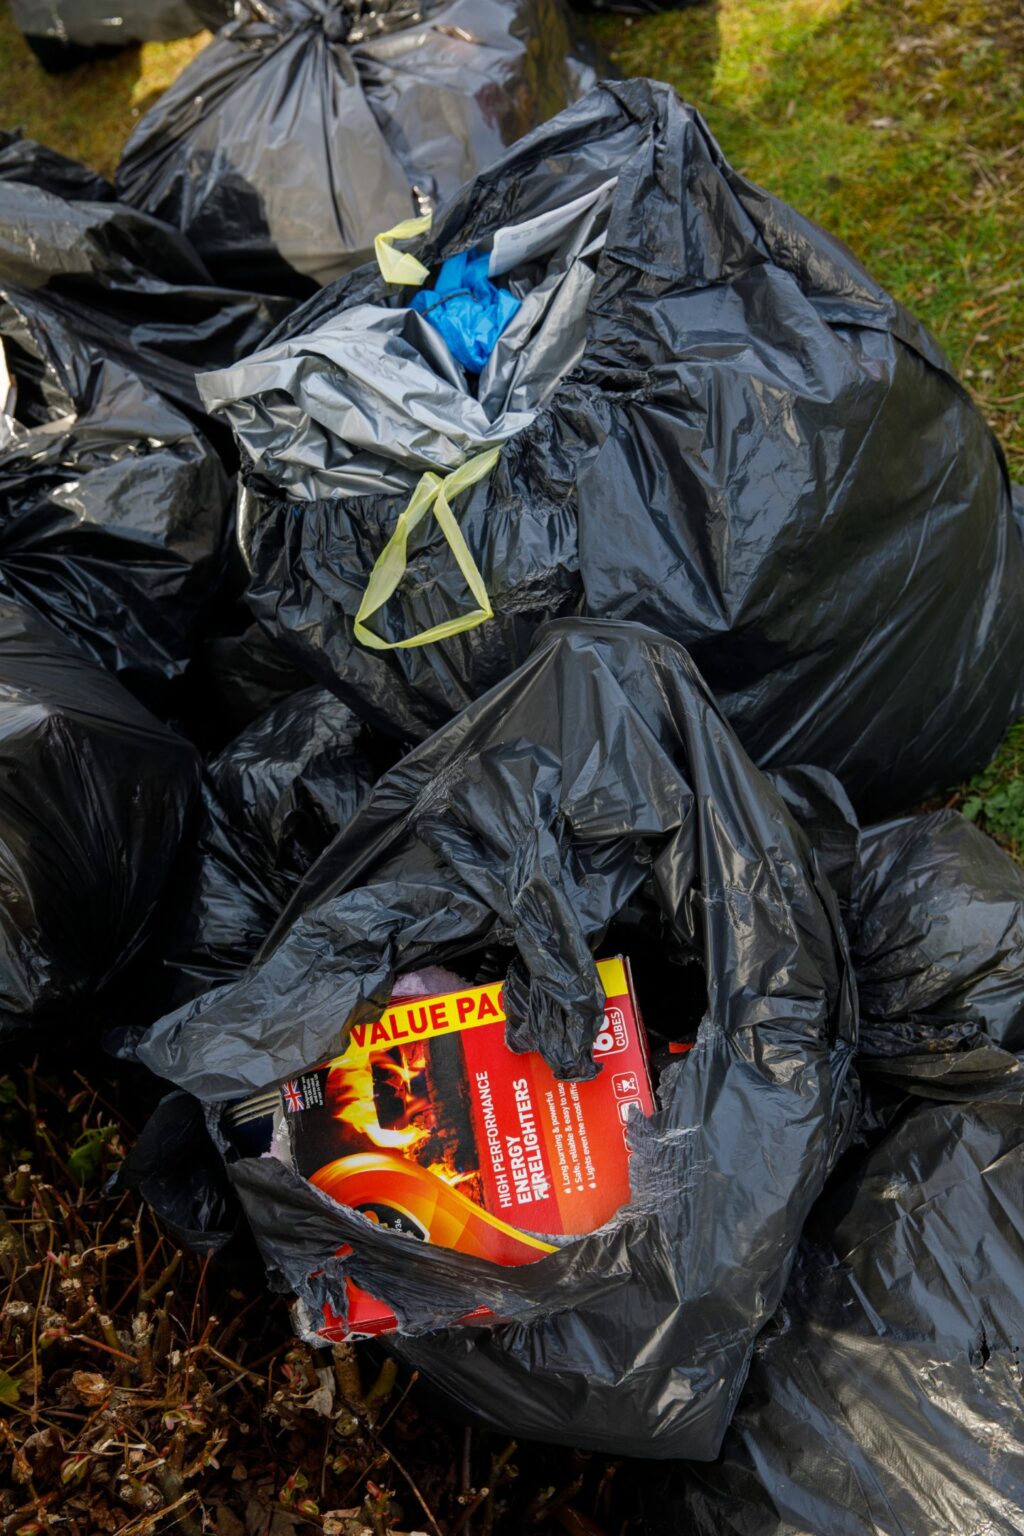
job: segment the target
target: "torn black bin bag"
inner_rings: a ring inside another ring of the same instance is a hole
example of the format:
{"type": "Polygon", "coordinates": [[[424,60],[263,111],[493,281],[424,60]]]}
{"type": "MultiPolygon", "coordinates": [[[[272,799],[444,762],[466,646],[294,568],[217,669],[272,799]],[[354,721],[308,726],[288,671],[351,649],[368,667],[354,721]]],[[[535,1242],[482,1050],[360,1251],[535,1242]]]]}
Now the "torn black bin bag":
{"type": "Polygon", "coordinates": [[[117,175],[118,193],[125,201],[173,224],[189,237],[221,282],[305,294],[369,258],[377,233],[432,208],[500,155],[505,147],[573,101],[594,83],[594,69],[577,54],[570,15],[557,0],[239,0],[237,16],[187,68],[131,133],[117,175]]]}
{"type": "Polygon", "coordinates": [[[1024,1414],[1020,1378],[1020,1345],[1024,1332],[1024,1224],[1020,1214],[1024,1177],[1024,1070],[1013,1080],[958,1104],[919,1104],[845,1181],[829,1189],[812,1218],[779,1313],[757,1343],[746,1388],[717,1462],[651,1473],[641,1504],[646,1536],[725,1536],[946,1536],[950,1533],[1018,1533],[1024,1524],[1024,1414]]]}
{"type": "Polygon", "coordinates": [[[115,0],[11,0],[12,19],[47,71],[57,74],[94,58],[110,55],[133,43],[168,40],[192,35],[207,27],[217,28],[229,19],[232,9],[231,0],[115,0]]]}
{"type": "Polygon", "coordinates": [[[509,1043],[540,1051],[560,1075],[593,1076],[591,1045],[604,1006],[592,954],[615,952],[617,914],[642,899],[676,975],[649,1027],[672,1035],[695,987],[707,994],[697,1045],[661,1076],[659,1114],[634,1128],[634,1200],[604,1229],[518,1270],[408,1239],[331,1203],[274,1158],[237,1160],[229,1168],[275,1285],[297,1290],[311,1319],[327,1299],[343,1311],[342,1270],[395,1308],[404,1331],[394,1346],[479,1421],[515,1434],[642,1456],[714,1456],[737,1399],[757,1333],[777,1305],[804,1220],[848,1129],[855,1008],[837,902],[782,801],[742,751],[682,648],[640,626],[568,620],[545,629],[529,662],[382,777],[353,821],[310,870],[252,967],[235,983],[213,991],[155,1025],[138,1050],[144,1064],[217,1108],[338,1053],[350,1022],[378,1016],[397,974],[433,962],[476,974],[482,947],[504,955],[509,1043]],[[483,1303],[508,1322],[491,1328],[445,1327],[483,1303]]]}
{"type": "Polygon", "coordinates": [[[700,118],[666,87],[635,80],[603,86],[526,139],[448,202],[415,250],[432,279],[443,260],[469,246],[491,254],[491,275],[523,300],[481,374],[470,378],[401,288],[364,267],[299,308],[257,356],[201,382],[205,400],[231,420],[244,454],[246,489],[241,531],[257,616],[290,643],[306,668],[382,728],[420,739],[521,662],[541,621],[571,611],[648,623],[685,644],[752,758],[765,768],[812,762],[837,774],[861,813],[888,814],[985,762],[1024,703],[1024,547],[1012,515],[1005,463],[992,434],[931,336],[830,236],[732,171],[700,118]],[[389,541],[399,583],[368,583],[389,541]],[[466,551],[453,550],[439,520],[449,503],[466,551]],[[422,511],[403,558],[399,538],[422,511]]]}
{"type": "Polygon", "coordinates": [[[0,585],[0,1032],[68,1016],[124,968],[149,936],[198,790],[199,764],[192,748],[148,713],[127,691],[25,603],[3,591],[0,585]]]}
{"type": "Polygon", "coordinates": [[[185,673],[221,575],[223,547],[233,513],[232,485],[211,445],[186,417],[119,364],[101,360],[62,324],[47,323],[33,307],[21,315],[0,300],[0,577],[150,705],[162,711],[169,686],[185,673]]]}
{"type": "Polygon", "coordinates": [[[192,417],[204,419],[194,383],[197,370],[225,366],[255,348],[292,305],[283,298],[217,287],[199,256],[179,232],[113,200],[108,184],[86,172],[77,178],[74,164],[29,140],[6,136],[0,143],[0,313],[15,315],[24,326],[66,331],[78,345],[119,364],[192,417]]]}
{"type": "Polygon", "coordinates": [[[365,728],[334,695],[313,687],[278,704],[207,764],[204,774],[202,808],[190,887],[168,957],[177,977],[177,996],[185,999],[237,977],[251,961],[307,869],[355,813],[372,784],[375,773],[361,741],[365,728]]]}

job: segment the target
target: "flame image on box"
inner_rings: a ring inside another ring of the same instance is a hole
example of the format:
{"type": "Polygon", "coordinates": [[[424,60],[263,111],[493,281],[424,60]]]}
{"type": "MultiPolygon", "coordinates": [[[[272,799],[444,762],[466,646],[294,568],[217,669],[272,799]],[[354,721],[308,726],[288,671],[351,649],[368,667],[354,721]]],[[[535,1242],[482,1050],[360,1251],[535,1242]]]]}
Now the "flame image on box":
{"type": "MultiPolygon", "coordinates": [[[[558,1081],[537,1053],[515,1054],[506,1047],[501,982],[435,996],[395,999],[379,1021],[353,1027],[345,1055],[233,1108],[226,1118],[237,1148],[248,1155],[275,1154],[331,1197],[374,1220],[434,1243],[511,1265],[534,1261],[553,1249],[550,1237],[580,1235],[596,1229],[629,1199],[627,1121],[633,1113],[650,1114],[653,1106],[643,1035],[624,959],[599,961],[598,970],[606,995],[605,1022],[593,1049],[603,1071],[585,1084],[558,1081]]],[[[331,1313],[323,1330],[332,1338],[394,1327],[393,1313],[349,1283],[347,1321],[331,1313]]]]}

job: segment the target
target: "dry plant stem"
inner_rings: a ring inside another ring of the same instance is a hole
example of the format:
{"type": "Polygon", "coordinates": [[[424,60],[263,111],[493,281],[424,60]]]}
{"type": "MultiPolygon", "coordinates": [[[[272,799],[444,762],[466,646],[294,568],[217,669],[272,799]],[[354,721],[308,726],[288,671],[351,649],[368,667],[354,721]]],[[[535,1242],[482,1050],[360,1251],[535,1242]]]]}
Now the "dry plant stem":
{"type": "MultiPolygon", "coordinates": [[[[164,1514],[173,1509],[177,1509],[186,1500],[196,1495],[185,1490],[181,1476],[165,1463],[154,1468],[154,1476],[165,1502],[164,1514]]],[[[181,1536],[203,1536],[201,1527],[187,1511],[179,1515],[175,1523],[175,1529],[181,1532],[181,1536]]]]}
{"type": "Polygon", "coordinates": [[[365,1395],[364,1408],[371,1422],[374,1422],[393,1390],[397,1380],[398,1368],[396,1362],[389,1356],[382,1365],[378,1376],[365,1395]]]}
{"type": "Polygon", "coordinates": [[[499,1456],[493,1460],[487,1486],[480,1489],[465,1506],[451,1527],[449,1536],[461,1536],[462,1532],[468,1529],[470,1519],[491,1493],[506,1466],[517,1448],[517,1442],[513,1440],[509,1442],[499,1456]]]}
{"type": "Polygon", "coordinates": [[[381,1434],[402,1406],[412,1389],[419,1379],[419,1371],[414,1371],[397,1401],[390,1410],[376,1431],[381,1434]]]}
{"type": "Polygon", "coordinates": [[[0,1210],[0,1268],[8,1280],[9,1288],[19,1299],[27,1301],[33,1299],[31,1291],[23,1279],[23,1272],[30,1268],[31,1262],[20,1234],[0,1210]]]}
{"type": "Polygon", "coordinates": [[[365,1411],[364,1393],[358,1361],[355,1350],[349,1345],[338,1345],[331,1351],[336,1381],[342,1397],[349,1407],[356,1411],[365,1411]]]}
{"type": "Polygon", "coordinates": [[[404,1479],[405,1479],[437,1536],[444,1536],[433,1513],[412,1476],[397,1458],[392,1451],[384,1448],[388,1457],[404,1479]]]}
{"type": "Polygon", "coordinates": [[[211,1344],[207,1343],[196,1347],[192,1353],[198,1353],[200,1348],[238,1376],[246,1378],[262,1388],[264,1384],[264,1379],[222,1353],[211,1344]]]}
{"type": "Polygon", "coordinates": [[[11,1188],[11,1202],[22,1206],[27,1200],[31,1189],[31,1164],[19,1164],[16,1170],[11,1188]]]}
{"type": "Polygon", "coordinates": [[[174,1276],[177,1271],[183,1256],[182,1250],[178,1249],[174,1254],[157,1279],[150,1287],[140,1293],[139,1300],[141,1304],[146,1305],[158,1299],[167,1285],[174,1276]]]}
{"type": "Polygon", "coordinates": [[[465,1503],[470,1496],[471,1488],[472,1431],[471,1427],[466,1426],[463,1433],[461,1469],[460,1502],[465,1503]]]}

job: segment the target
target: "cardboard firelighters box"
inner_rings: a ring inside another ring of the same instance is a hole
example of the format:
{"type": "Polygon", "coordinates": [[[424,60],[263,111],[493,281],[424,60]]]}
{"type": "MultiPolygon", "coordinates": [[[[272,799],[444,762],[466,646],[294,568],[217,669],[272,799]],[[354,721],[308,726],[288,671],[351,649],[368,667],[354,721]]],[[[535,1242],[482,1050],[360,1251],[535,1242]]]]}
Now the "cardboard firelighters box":
{"type": "MultiPolygon", "coordinates": [[[[270,1150],[332,1198],[377,1221],[435,1243],[509,1265],[533,1262],[554,1249],[549,1237],[582,1235],[598,1228],[629,1199],[628,1118],[654,1110],[645,1042],[626,961],[620,957],[597,963],[606,996],[604,1021],[593,1052],[602,1069],[595,1079],[580,1083],[558,1081],[538,1053],[515,1054],[506,1047],[501,982],[435,996],[394,1000],[380,1020],[353,1027],[345,1054],[235,1108],[227,1117],[242,1151],[268,1150],[251,1144],[253,1134],[270,1137],[270,1150]]],[[[391,1309],[350,1280],[346,1282],[346,1317],[328,1306],[315,1331],[333,1341],[391,1331],[397,1322],[391,1309]]]]}

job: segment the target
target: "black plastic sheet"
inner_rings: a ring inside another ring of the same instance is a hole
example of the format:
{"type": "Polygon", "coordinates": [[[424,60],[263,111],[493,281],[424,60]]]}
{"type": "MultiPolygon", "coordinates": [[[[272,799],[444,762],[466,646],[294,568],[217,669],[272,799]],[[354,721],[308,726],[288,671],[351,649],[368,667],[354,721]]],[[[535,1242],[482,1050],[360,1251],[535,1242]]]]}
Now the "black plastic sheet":
{"type": "Polygon", "coordinates": [[[197,680],[205,731],[212,736],[215,750],[219,750],[275,705],[308,687],[309,680],[257,624],[251,623],[235,632],[219,633],[208,638],[198,669],[197,680]]]}
{"type": "Polygon", "coordinates": [[[184,231],[222,282],[305,294],[368,258],[378,232],[431,208],[496,158],[506,146],[580,96],[596,78],[590,64],[575,56],[572,26],[560,0],[383,0],[363,8],[335,0],[241,0],[236,18],[190,66],[133,131],[116,175],[120,197],[184,231]]]}
{"type": "Polygon", "coordinates": [[[223,547],[233,512],[232,486],[211,446],[186,417],[117,364],[98,360],[64,329],[43,323],[37,312],[23,319],[0,302],[0,357],[6,356],[14,394],[6,415],[0,400],[0,583],[25,598],[92,657],[115,672],[126,685],[157,708],[188,666],[219,581],[223,547]]]}
{"type": "Polygon", "coordinates": [[[198,788],[199,764],[191,747],[151,716],[113,677],[97,666],[26,604],[0,593],[0,867],[4,897],[0,907],[0,1032],[44,1022],[81,1023],[82,1005],[129,963],[153,930],[198,788]]]}
{"type": "Polygon", "coordinates": [[[202,1107],[191,1095],[173,1091],[158,1104],[111,1181],[115,1190],[134,1189],[150,1204],[177,1241],[205,1254],[221,1254],[245,1228],[223,1161],[206,1128],[202,1107]]]}
{"type": "Polygon", "coordinates": [[[282,298],[217,287],[197,253],[176,230],[116,202],[108,183],[30,140],[8,135],[0,140],[0,319],[7,334],[13,324],[70,338],[70,345],[121,365],[180,409],[205,421],[195,386],[195,372],[214,366],[224,366],[252,350],[292,306],[282,298]]]}
{"type": "Polygon", "coordinates": [[[1024,1051],[1024,871],[990,839],[956,812],[947,810],[871,828],[862,836],[858,863],[854,949],[862,1022],[861,1055],[885,1058],[962,1051],[982,1036],[1013,1053],[1024,1051]]]}
{"type": "Polygon", "coordinates": [[[724,1536],[943,1536],[949,1532],[1010,1532],[1020,1530],[1024,1467],[1019,1350],[1024,1324],[1024,1233],[1020,1197],[1024,1171],[1024,1070],[1000,1088],[980,1088],[962,1104],[922,1104],[905,1117],[846,1181],[830,1189],[809,1227],[782,1308],[756,1347],[747,1387],[718,1461],[709,1467],[692,1466],[653,1478],[643,1505],[644,1530],[652,1536],[724,1536]]]}
{"type": "Polygon", "coordinates": [[[249,971],[157,1024],[138,1051],[147,1066],[203,1099],[215,1127],[218,1106],[337,1053],[349,1022],[374,1016],[387,1000],[395,974],[426,962],[505,971],[510,1044],[540,1051],[561,1075],[593,1076],[591,1042],[603,1010],[591,955],[616,945],[616,921],[639,906],[672,974],[651,1027],[672,1036],[697,996],[706,1003],[696,1046],[661,1076],[659,1114],[634,1129],[634,1199],[607,1228],[518,1270],[410,1240],[334,1205],[274,1159],[237,1160],[228,1169],[276,1286],[298,1290],[312,1317],[327,1296],[342,1311],[342,1269],[396,1308],[404,1331],[395,1346],[466,1411],[511,1433],[646,1456],[713,1456],[732,1412],[756,1336],[780,1298],[803,1221],[848,1132],[852,1102],[846,1082],[854,1035],[854,1001],[837,901],[779,796],[746,758],[680,646],[638,626],[589,622],[552,624],[528,664],[381,778],[358,815],[310,870],[249,971]],[[489,1329],[443,1327],[483,1303],[509,1323],[489,1329]],[[348,1261],[333,1257],[343,1243],[355,1248],[348,1261]]]}
{"type": "Polygon", "coordinates": [[[335,696],[317,689],[307,689],[278,704],[207,764],[204,774],[203,805],[195,852],[195,866],[183,916],[170,947],[170,963],[176,972],[178,997],[189,997],[239,976],[251,961],[307,869],[355,813],[374,780],[373,767],[361,743],[364,728],[335,696]]]}
{"type": "MultiPolygon", "coordinates": [[[[327,370],[317,362],[318,338],[366,304],[391,314],[409,299],[367,266],[296,310],[261,355],[203,385],[208,399],[224,407],[242,442],[246,488],[242,534],[255,610],[318,679],[382,729],[423,738],[522,661],[540,622],[572,611],[648,623],[685,644],[752,758],[765,768],[809,761],[837,774],[862,813],[887,814],[967,775],[990,757],[1007,725],[1024,707],[1024,553],[1001,450],[935,341],[829,234],[733,172],[697,114],[665,87],[636,80],[601,87],[510,151],[447,204],[414,251],[433,272],[449,254],[614,182],[605,243],[597,258],[582,355],[527,426],[503,442],[496,467],[456,501],[455,517],[490,597],[494,617],[454,637],[412,649],[371,650],[355,638],[354,623],[372,569],[409,498],[369,463],[366,495],[308,488],[353,448],[344,421],[328,412],[327,370]],[[296,357],[295,380],[318,394],[319,419],[260,381],[269,354],[296,357]]],[[[473,607],[449,546],[430,518],[413,534],[406,577],[373,624],[383,641],[402,642],[473,607]]],[[[446,473],[459,456],[419,433],[420,468],[446,473]]]]}

